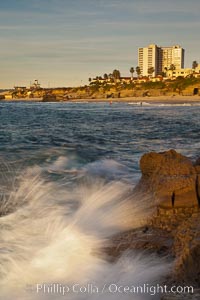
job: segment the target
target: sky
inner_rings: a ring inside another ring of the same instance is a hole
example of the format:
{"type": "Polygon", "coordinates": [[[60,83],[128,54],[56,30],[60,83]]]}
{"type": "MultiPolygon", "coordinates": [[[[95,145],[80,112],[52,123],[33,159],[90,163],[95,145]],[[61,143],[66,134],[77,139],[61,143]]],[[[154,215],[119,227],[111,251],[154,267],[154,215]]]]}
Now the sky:
{"type": "Polygon", "coordinates": [[[185,49],[185,67],[191,67],[193,59],[200,62],[200,0],[194,0],[76,0],[0,0],[0,88],[11,88],[15,85],[22,86],[29,86],[36,78],[45,87],[77,86],[87,84],[89,77],[103,76],[104,73],[110,73],[115,69],[119,69],[122,76],[130,76],[130,67],[137,67],[137,53],[138,47],[144,47],[151,43],[155,43],[159,46],[168,46],[179,44],[185,49]]]}

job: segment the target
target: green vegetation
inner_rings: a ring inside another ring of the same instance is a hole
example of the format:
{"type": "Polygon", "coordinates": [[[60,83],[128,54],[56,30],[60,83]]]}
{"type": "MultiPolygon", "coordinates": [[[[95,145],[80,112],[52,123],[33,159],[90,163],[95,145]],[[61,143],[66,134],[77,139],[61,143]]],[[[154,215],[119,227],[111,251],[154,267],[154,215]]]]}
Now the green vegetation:
{"type": "Polygon", "coordinates": [[[161,81],[153,82],[149,81],[147,82],[141,83],[141,87],[144,89],[164,89],[166,86],[165,82],[161,81]]]}
{"type": "Polygon", "coordinates": [[[170,85],[171,89],[175,92],[177,91],[180,95],[182,91],[188,87],[195,84],[200,84],[200,79],[198,78],[192,77],[184,78],[180,76],[176,78],[177,79],[173,81],[170,85]]]}
{"type": "MultiPolygon", "coordinates": [[[[185,78],[180,76],[175,79],[171,78],[163,80],[158,78],[156,79],[151,79],[152,76],[155,70],[151,66],[148,70],[149,77],[140,77],[141,73],[139,66],[135,67],[137,68],[131,67],[129,70],[132,76],[128,77],[121,77],[120,70],[114,69],[112,73],[106,73],[102,76],[98,76],[94,79],[89,78],[89,85],[87,88],[87,94],[95,96],[99,95],[107,97],[107,95],[114,95],[119,92],[122,96],[130,95],[134,95],[138,96],[143,95],[147,96],[170,95],[181,94],[185,93],[185,95],[191,95],[198,93],[198,90],[200,90],[200,78],[195,78],[192,74],[185,78]],[[138,79],[133,77],[134,72],[136,72],[138,79]],[[195,93],[194,88],[197,92],[195,93]]],[[[175,70],[175,66],[172,64],[169,69],[171,70],[175,70]]],[[[196,61],[192,65],[198,65],[196,61]]],[[[164,73],[161,75],[165,75],[164,73]]]]}
{"type": "Polygon", "coordinates": [[[192,62],[192,69],[194,69],[198,66],[198,62],[196,60],[192,62]]]}
{"type": "Polygon", "coordinates": [[[171,64],[169,70],[174,71],[176,68],[174,64],[171,64]]]}
{"type": "Polygon", "coordinates": [[[117,81],[115,80],[120,79],[121,75],[119,70],[115,69],[112,74],[114,80],[117,81]]]}
{"type": "Polygon", "coordinates": [[[133,67],[130,68],[130,72],[132,76],[133,79],[133,74],[135,71],[133,67]]]}
{"type": "Polygon", "coordinates": [[[139,66],[136,67],[136,71],[138,78],[141,74],[141,71],[139,66]]]}
{"type": "Polygon", "coordinates": [[[121,85],[121,89],[129,90],[133,90],[135,87],[135,83],[131,82],[129,83],[125,82],[121,85]]]}
{"type": "Polygon", "coordinates": [[[149,67],[148,70],[149,77],[150,75],[151,77],[154,72],[155,70],[153,67],[149,67]]]}

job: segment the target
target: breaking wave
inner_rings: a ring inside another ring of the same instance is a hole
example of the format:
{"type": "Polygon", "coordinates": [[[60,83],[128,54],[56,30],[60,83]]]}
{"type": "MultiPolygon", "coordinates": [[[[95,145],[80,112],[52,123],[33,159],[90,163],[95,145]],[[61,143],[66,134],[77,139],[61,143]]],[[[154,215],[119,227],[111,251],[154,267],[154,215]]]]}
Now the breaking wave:
{"type": "MultiPolygon", "coordinates": [[[[20,176],[15,175],[7,181],[7,186],[2,193],[6,195],[0,201],[0,286],[1,294],[0,299],[9,300],[19,300],[80,299],[148,299],[153,296],[127,294],[111,293],[108,287],[110,283],[126,286],[157,282],[168,272],[169,264],[157,257],[132,251],[126,252],[118,259],[112,262],[102,250],[105,246],[109,245],[110,237],[114,234],[141,226],[151,210],[144,199],[132,199],[132,188],[129,184],[116,181],[106,182],[102,179],[79,183],[71,188],[67,185],[52,180],[43,176],[42,171],[38,166],[22,172],[20,176]],[[93,284],[100,289],[105,286],[104,294],[100,293],[67,293],[64,298],[60,293],[37,292],[36,286],[44,284],[50,285],[55,283],[71,287],[75,284],[82,286],[93,284]]],[[[59,171],[63,164],[68,164],[68,160],[62,157],[53,165],[52,170],[59,171]]],[[[118,169],[123,171],[117,163],[104,161],[106,169],[113,166],[118,169]]],[[[86,170],[92,170],[93,175],[96,171],[96,166],[91,164],[86,170]]]]}

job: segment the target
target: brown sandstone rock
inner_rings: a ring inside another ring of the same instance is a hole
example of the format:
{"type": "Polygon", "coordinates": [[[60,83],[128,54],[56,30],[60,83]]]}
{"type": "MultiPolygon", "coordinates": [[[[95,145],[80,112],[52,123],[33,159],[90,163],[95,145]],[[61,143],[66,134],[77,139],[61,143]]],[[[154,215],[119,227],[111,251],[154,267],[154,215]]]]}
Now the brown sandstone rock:
{"type": "MultiPolygon", "coordinates": [[[[106,253],[115,258],[122,254],[126,249],[144,249],[151,252],[155,252],[160,255],[167,255],[171,259],[175,259],[173,270],[166,279],[167,285],[191,285],[198,288],[200,287],[200,212],[197,199],[196,188],[200,189],[200,172],[198,172],[200,165],[200,160],[193,165],[189,159],[173,150],[160,153],[151,153],[143,155],[140,162],[142,177],[135,189],[135,196],[145,198],[148,203],[152,201],[154,214],[148,219],[145,227],[141,228],[117,235],[112,240],[110,245],[105,249],[106,253]],[[175,202],[173,208],[171,196],[175,191],[175,202]],[[154,210],[156,202],[158,205],[156,210],[154,210]],[[198,178],[199,184],[196,184],[198,178]]],[[[161,299],[199,299],[199,292],[194,291],[197,298],[190,297],[188,294],[175,295],[167,295],[161,299]]]]}
{"type": "Polygon", "coordinates": [[[200,157],[196,160],[195,165],[196,166],[200,166],[200,157]]]}
{"type": "Polygon", "coordinates": [[[175,192],[175,200],[174,205],[175,207],[186,206],[192,206],[197,205],[196,193],[195,188],[195,182],[197,171],[190,160],[186,157],[178,153],[174,150],[170,150],[162,153],[157,153],[153,152],[143,155],[140,161],[140,166],[142,174],[142,177],[136,189],[143,190],[143,192],[150,192],[153,196],[156,204],[161,202],[162,206],[171,207],[172,203],[171,197],[173,192],[175,192]]]}
{"type": "Polygon", "coordinates": [[[174,252],[177,258],[174,271],[174,276],[179,282],[181,281],[185,283],[190,283],[199,287],[200,283],[200,225],[200,221],[199,223],[200,214],[196,213],[190,218],[179,226],[174,236],[174,252]]]}
{"type": "Polygon", "coordinates": [[[198,205],[198,199],[197,194],[200,194],[200,158],[193,164],[189,159],[173,150],[161,153],[150,153],[143,155],[140,162],[140,166],[142,173],[142,177],[136,189],[146,194],[151,194],[155,204],[159,204],[157,214],[152,219],[152,226],[171,232],[174,238],[173,252],[176,258],[175,265],[172,277],[175,282],[180,283],[189,283],[199,288],[200,284],[200,211],[198,205]],[[175,199],[172,204],[172,193],[175,192],[175,199]]]}

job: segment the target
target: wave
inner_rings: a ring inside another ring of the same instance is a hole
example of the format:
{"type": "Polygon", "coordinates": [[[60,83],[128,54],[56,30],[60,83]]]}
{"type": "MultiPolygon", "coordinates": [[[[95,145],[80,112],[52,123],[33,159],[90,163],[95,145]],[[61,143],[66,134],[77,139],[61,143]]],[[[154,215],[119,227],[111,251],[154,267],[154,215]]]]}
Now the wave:
{"type": "Polygon", "coordinates": [[[84,166],[77,162],[77,157],[73,156],[66,157],[64,156],[60,156],[51,164],[46,169],[49,173],[54,174],[63,174],[63,175],[67,174],[73,176],[77,179],[78,178],[88,177],[93,178],[102,178],[107,181],[116,180],[120,180],[124,182],[130,182],[130,176],[133,181],[133,174],[131,177],[128,167],[123,164],[112,159],[103,159],[88,163],[84,166]]]}
{"type": "Polygon", "coordinates": [[[158,103],[157,101],[157,103],[141,101],[139,102],[132,102],[128,103],[128,105],[141,106],[141,107],[145,106],[162,107],[180,107],[184,106],[183,107],[187,106],[191,107],[192,106],[199,106],[200,104],[198,103],[158,103]]]}
{"type": "MultiPolygon", "coordinates": [[[[52,180],[43,178],[40,167],[34,167],[23,172],[16,178],[12,178],[14,183],[8,197],[1,201],[0,210],[0,281],[1,299],[8,300],[27,300],[64,299],[60,293],[49,293],[42,291],[37,292],[37,287],[45,284],[49,285],[58,284],[72,287],[75,283],[82,287],[92,283],[100,289],[106,285],[102,299],[121,299],[121,293],[111,293],[108,284],[125,285],[139,285],[147,282],[151,284],[168,272],[169,266],[167,262],[157,257],[132,251],[124,253],[122,257],[114,262],[110,262],[107,256],[101,249],[109,244],[110,238],[114,234],[139,227],[143,224],[151,211],[150,207],[146,199],[132,199],[132,189],[130,185],[114,181],[107,183],[102,180],[93,181],[88,184],[79,184],[73,188],[52,180]],[[31,286],[32,291],[28,290],[31,286]]],[[[103,294],[78,293],[72,292],[65,295],[67,299],[100,299],[103,294]]],[[[69,160],[62,158],[55,163],[55,170],[59,169],[63,161],[65,165],[69,160]]],[[[145,295],[134,295],[134,299],[148,299],[153,296],[145,295]]],[[[133,299],[133,294],[123,294],[123,299],[133,299]]]]}

